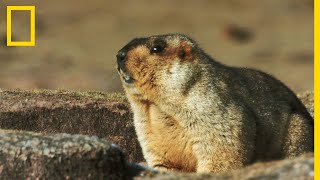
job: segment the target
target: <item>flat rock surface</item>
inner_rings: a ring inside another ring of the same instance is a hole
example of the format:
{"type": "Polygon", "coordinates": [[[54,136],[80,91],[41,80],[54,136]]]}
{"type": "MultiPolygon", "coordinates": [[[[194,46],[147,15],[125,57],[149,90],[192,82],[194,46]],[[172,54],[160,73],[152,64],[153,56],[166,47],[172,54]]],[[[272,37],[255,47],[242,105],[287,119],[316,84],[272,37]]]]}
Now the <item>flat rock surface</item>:
{"type": "Polygon", "coordinates": [[[191,180],[212,180],[210,179],[218,180],[222,179],[231,180],[245,179],[256,180],[272,180],[276,179],[287,180],[291,180],[295,179],[300,180],[310,180],[314,178],[314,158],[313,153],[309,153],[293,159],[289,159],[264,163],[257,163],[242,169],[231,171],[226,173],[216,174],[198,174],[194,173],[190,174],[176,173],[164,173],[146,172],[144,175],[143,173],[138,177],[134,179],[141,180],[151,179],[158,180],[178,180],[182,179],[191,180]]]}
{"type": "Polygon", "coordinates": [[[121,147],[128,156],[129,160],[135,162],[144,161],[139,144],[136,137],[132,119],[132,114],[129,108],[129,105],[122,94],[107,94],[96,92],[86,92],[86,93],[62,91],[63,90],[53,91],[42,90],[36,91],[8,90],[0,89],[0,129],[7,129],[24,130],[44,133],[46,134],[61,133],[95,135],[99,137],[108,139],[121,147]]]}
{"type": "Polygon", "coordinates": [[[123,154],[119,148],[105,140],[94,137],[80,135],[58,134],[50,136],[45,136],[41,134],[31,133],[33,132],[0,130],[0,179],[75,179],[79,178],[100,179],[120,179],[125,177],[126,163],[123,154]]]}

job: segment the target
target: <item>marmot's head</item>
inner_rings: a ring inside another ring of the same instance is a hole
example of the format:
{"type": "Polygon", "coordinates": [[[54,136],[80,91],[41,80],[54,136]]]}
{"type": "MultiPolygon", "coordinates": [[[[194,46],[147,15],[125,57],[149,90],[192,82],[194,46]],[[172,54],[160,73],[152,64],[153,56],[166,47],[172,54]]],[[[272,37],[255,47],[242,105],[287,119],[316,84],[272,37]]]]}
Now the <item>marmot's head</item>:
{"type": "Polygon", "coordinates": [[[136,38],[131,41],[120,50],[117,55],[118,72],[119,72],[125,88],[135,88],[135,93],[140,94],[136,88],[144,90],[157,87],[158,86],[167,86],[167,84],[163,83],[163,78],[181,83],[181,79],[187,78],[189,69],[186,69],[186,66],[194,64],[197,60],[196,55],[199,49],[194,41],[185,35],[177,34],[170,34],[168,35],[153,36],[145,38],[136,38]]]}

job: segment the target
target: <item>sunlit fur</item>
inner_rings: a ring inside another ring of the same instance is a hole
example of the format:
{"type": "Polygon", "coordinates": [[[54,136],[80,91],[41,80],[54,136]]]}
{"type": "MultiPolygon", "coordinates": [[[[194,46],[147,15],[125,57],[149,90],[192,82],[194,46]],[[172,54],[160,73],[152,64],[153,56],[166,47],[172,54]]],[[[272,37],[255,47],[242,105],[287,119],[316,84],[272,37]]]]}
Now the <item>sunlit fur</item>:
{"type": "Polygon", "coordinates": [[[138,138],[142,148],[144,156],[149,166],[162,170],[171,170],[189,172],[221,172],[241,167],[256,161],[263,161],[296,156],[306,152],[313,151],[313,120],[303,105],[291,91],[278,80],[262,72],[250,69],[229,67],[217,62],[210,57],[189,37],[179,34],[164,35],[148,37],[146,41],[128,49],[124,67],[119,73],[121,77],[125,75],[132,77],[133,83],[123,82],[123,86],[134,113],[134,122],[138,138]],[[167,45],[161,53],[152,53],[150,49],[157,38],[164,40],[167,45]]]}

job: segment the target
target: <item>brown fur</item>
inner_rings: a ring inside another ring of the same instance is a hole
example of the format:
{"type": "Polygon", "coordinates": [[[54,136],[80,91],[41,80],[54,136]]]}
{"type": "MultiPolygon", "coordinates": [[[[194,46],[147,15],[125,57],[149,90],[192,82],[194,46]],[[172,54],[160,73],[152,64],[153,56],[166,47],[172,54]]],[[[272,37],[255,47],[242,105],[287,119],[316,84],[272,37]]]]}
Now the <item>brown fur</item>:
{"type": "Polygon", "coordinates": [[[118,70],[123,82],[124,88],[134,113],[134,122],[139,141],[148,165],[161,170],[174,170],[188,172],[220,172],[241,167],[256,161],[263,161],[297,156],[303,153],[313,151],[313,120],[297,97],[284,85],[278,80],[262,72],[250,69],[229,67],[215,61],[202,51],[194,41],[185,35],[173,34],[134,39],[120,50],[118,56],[118,70]]]}

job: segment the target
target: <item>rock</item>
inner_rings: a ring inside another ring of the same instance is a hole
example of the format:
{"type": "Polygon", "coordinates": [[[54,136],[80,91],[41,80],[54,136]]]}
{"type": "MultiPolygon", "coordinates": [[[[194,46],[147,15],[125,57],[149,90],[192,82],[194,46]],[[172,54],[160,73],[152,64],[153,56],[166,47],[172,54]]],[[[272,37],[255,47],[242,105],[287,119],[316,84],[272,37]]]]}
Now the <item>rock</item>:
{"type": "Polygon", "coordinates": [[[236,42],[242,43],[246,43],[252,40],[253,40],[253,31],[250,30],[250,29],[233,24],[228,24],[230,25],[225,26],[223,30],[223,34],[228,38],[236,42]]]}
{"type": "Polygon", "coordinates": [[[242,169],[235,170],[227,173],[215,174],[199,174],[193,173],[189,174],[177,173],[160,173],[147,171],[144,175],[143,173],[139,176],[135,177],[135,179],[140,180],[144,179],[163,180],[169,180],[188,179],[193,180],[226,179],[230,180],[247,179],[258,179],[256,180],[277,179],[286,180],[299,179],[310,180],[314,178],[314,160],[313,153],[309,153],[296,158],[270,162],[264,163],[257,163],[242,169]]]}
{"type": "Polygon", "coordinates": [[[139,144],[137,140],[133,124],[132,115],[127,102],[123,94],[107,94],[96,92],[72,92],[59,90],[55,91],[43,90],[32,91],[14,90],[8,90],[0,89],[0,129],[6,129],[23,130],[36,132],[40,132],[46,134],[61,133],[78,134],[93,135],[110,140],[120,146],[128,156],[129,161],[136,162],[144,161],[139,144]]]}
{"type": "Polygon", "coordinates": [[[257,163],[251,166],[246,167],[242,170],[238,170],[234,172],[232,176],[233,178],[240,177],[244,179],[250,179],[254,178],[259,179],[286,179],[290,180],[295,179],[313,179],[314,173],[314,158],[313,153],[309,153],[293,159],[287,159],[283,160],[264,163],[257,163]]]}
{"type": "Polygon", "coordinates": [[[298,96],[303,103],[305,105],[312,117],[314,117],[314,93],[312,92],[306,91],[308,92],[305,92],[298,94],[298,96]]]}
{"type": "Polygon", "coordinates": [[[0,179],[133,179],[159,179],[163,180],[188,179],[285,179],[314,179],[314,162],[313,153],[306,154],[296,158],[264,163],[257,163],[247,167],[226,173],[214,174],[200,174],[192,173],[188,174],[180,173],[171,173],[157,172],[140,166],[136,164],[128,164],[125,160],[124,156],[121,150],[116,146],[103,139],[93,136],[62,134],[46,135],[30,132],[22,131],[0,130],[0,179]]]}
{"type": "Polygon", "coordinates": [[[0,179],[75,179],[79,178],[84,179],[122,179],[126,177],[126,169],[127,167],[124,156],[119,148],[103,139],[93,136],[61,134],[57,134],[49,136],[30,132],[20,131],[0,130],[0,179]]]}

